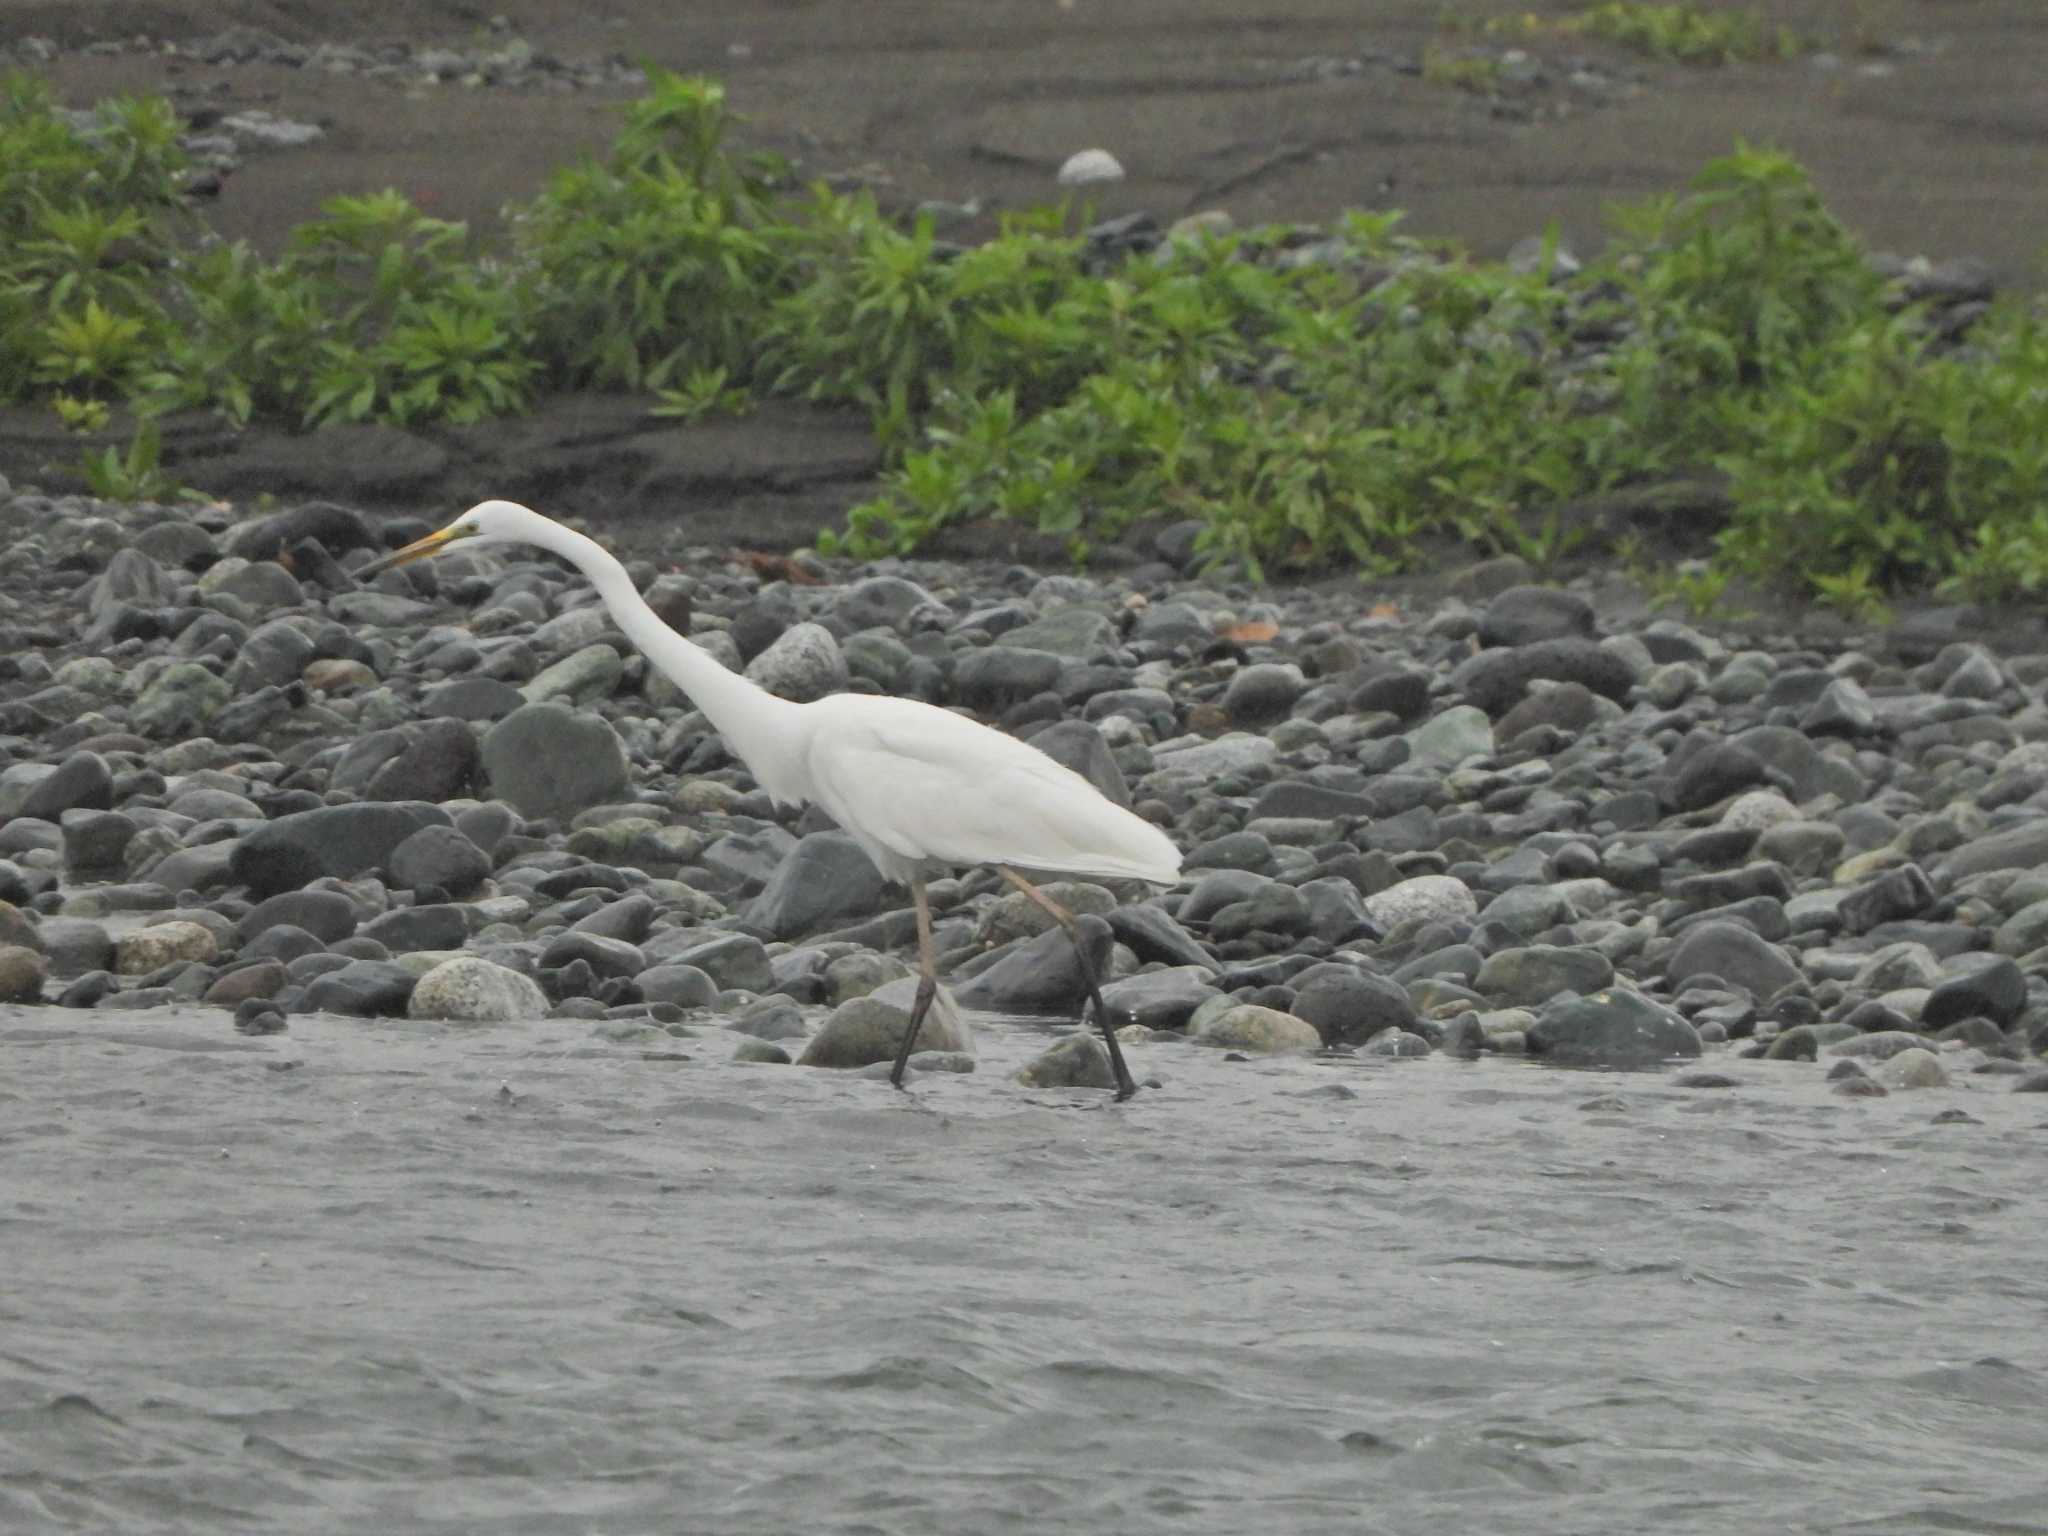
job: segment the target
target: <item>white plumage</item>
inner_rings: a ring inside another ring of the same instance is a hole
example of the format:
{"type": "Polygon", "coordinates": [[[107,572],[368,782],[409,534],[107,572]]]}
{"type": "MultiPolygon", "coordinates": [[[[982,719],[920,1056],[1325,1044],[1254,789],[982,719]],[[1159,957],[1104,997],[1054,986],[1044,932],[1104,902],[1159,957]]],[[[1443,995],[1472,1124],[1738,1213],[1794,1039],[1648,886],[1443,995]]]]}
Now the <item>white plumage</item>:
{"type": "MultiPolygon", "coordinates": [[[[1180,877],[1180,854],[1163,831],[1107,799],[1085,779],[1020,740],[946,710],[908,699],[846,694],[800,704],[775,697],[727,668],[654,615],[619,562],[595,542],[516,503],[496,500],[480,503],[445,528],[365,568],[364,575],[439,552],[458,542],[519,542],[559,553],[590,579],[623,632],[693,700],[777,803],[816,802],[855,839],[885,876],[909,885],[917,909],[923,978],[894,1075],[898,1082],[936,983],[924,878],[938,870],[992,864],[1054,913],[1073,935],[1073,920],[1015,873],[1016,869],[1172,884],[1180,877]]],[[[1135,1091],[1084,953],[1083,965],[1122,1097],[1135,1091]]]]}

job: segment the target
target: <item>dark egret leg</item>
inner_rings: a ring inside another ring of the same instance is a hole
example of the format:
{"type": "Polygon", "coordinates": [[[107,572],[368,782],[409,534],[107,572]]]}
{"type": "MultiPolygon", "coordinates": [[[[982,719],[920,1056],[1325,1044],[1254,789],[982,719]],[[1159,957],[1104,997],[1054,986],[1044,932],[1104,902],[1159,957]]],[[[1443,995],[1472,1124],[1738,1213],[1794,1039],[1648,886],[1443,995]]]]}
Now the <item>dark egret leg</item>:
{"type": "Polygon", "coordinates": [[[1137,1086],[1127,1067],[1110,1018],[1110,1013],[1101,995],[1094,969],[1080,935],[1075,916],[1009,866],[996,865],[1000,874],[1058,922],[1072,941],[1085,985],[1110,1057],[1117,1090],[1115,1097],[1120,1103],[1137,1093],[1137,1086]]]}
{"type": "Polygon", "coordinates": [[[926,888],[922,879],[913,877],[909,882],[915,909],[920,965],[920,982],[916,991],[909,1021],[895,1060],[891,1076],[892,1085],[901,1088],[906,1067],[923,1020],[937,994],[936,955],[926,888]]]}

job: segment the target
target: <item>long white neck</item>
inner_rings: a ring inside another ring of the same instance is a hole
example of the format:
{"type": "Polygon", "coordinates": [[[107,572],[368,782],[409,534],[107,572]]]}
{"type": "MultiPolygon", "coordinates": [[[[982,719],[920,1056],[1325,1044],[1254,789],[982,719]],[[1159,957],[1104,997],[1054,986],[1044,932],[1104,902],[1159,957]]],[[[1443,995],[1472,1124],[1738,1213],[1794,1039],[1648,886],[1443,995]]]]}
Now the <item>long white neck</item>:
{"type": "Polygon", "coordinates": [[[780,802],[804,798],[791,785],[791,771],[800,768],[801,706],[772,694],[722,665],[711,655],[661,621],[638,592],[624,567],[596,542],[564,528],[558,550],[593,583],[609,613],[627,638],[687,694],[765,789],[780,802]]]}

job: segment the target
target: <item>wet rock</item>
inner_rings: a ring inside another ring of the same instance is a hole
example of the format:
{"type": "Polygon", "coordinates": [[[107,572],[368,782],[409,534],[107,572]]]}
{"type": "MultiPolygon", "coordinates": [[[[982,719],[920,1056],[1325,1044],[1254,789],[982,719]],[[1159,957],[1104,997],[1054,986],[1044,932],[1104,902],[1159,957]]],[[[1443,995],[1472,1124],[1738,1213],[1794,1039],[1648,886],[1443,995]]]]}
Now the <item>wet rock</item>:
{"type": "Polygon", "coordinates": [[[1645,1067],[1676,1057],[1698,1057],[1702,1048],[1697,1032],[1681,1016],[1634,991],[1618,988],[1546,1006],[1527,1033],[1528,1053],[1561,1065],[1628,1067],[1645,1067]]]}
{"type": "Polygon", "coordinates": [[[1583,595],[1565,589],[1535,586],[1518,586],[1507,589],[1489,601],[1478,622],[1479,643],[1489,647],[1511,647],[1570,637],[1590,637],[1596,631],[1592,605],[1583,595]]]}
{"type": "Polygon", "coordinates": [[[604,719],[549,702],[524,705],[491,728],[482,745],[481,764],[493,795],[506,801],[524,816],[566,818],[583,809],[613,801],[625,791],[630,778],[625,750],[616,730],[604,719]]]}
{"type": "Polygon", "coordinates": [[[406,1016],[415,1019],[437,1019],[465,1022],[507,1022],[545,1018],[548,1010],[547,998],[539,986],[528,977],[480,957],[462,956],[441,962],[421,976],[406,1005],[406,1016]]]}
{"type": "Polygon", "coordinates": [[[720,987],[764,991],[774,987],[774,978],[764,946],[758,939],[746,934],[729,934],[720,936],[696,936],[675,947],[648,945],[649,957],[663,964],[693,966],[711,975],[720,987]]]}
{"type": "Polygon", "coordinates": [[[2048,864],[2048,815],[2027,820],[1975,839],[1950,851],[1937,866],[1936,879],[1949,886],[1973,875],[2010,868],[2036,868],[2048,864]]]}
{"type": "Polygon", "coordinates": [[[1742,924],[1707,919],[1688,928],[1665,964],[1666,981],[1675,988],[1696,975],[1713,975],[1740,988],[1756,999],[1766,998],[1801,978],[1799,971],[1782,950],[1742,924]]]}
{"type": "Polygon", "coordinates": [[[1113,803],[1128,809],[1131,805],[1131,796],[1125,779],[1099,727],[1091,721],[1069,719],[1054,722],[1028,736],[1029,743],[1061,765],[1078,774],[1113,803]]]}
{"type": "Polygon", "coordinates": [[[63,812],[62,831],[65,869],[74,880],[117,876],[124,871],[124,855],[138,829],[134,819],[123,812],[79,809],[63,812]]]}
{"type": "Polygon", "coordinates": [[[396,847],[424,825],[446,824],[447,814],[433,805],[364,803],[329,806],[279,817],[236,842],[228,865],[233,878],[259,898],[302,887],[325,875],[345,879],[382,868],[396,847]]]}
{"type": "Polygon", "coordinates": [[[1873,880],[1848,892],[1842,899],[1837,909],[1844,929],[1853,934],[1865,933],[1885,923],[1915,916],[1929,909],[1934,904],[1935,894],[1927,875],[1916,865],[1908,864],[1887,871],[1873,880]]]}
{"type": "Polygon", "coordinates": [[[1474,988],[1492,1002],[1506,1006],[1536,1006],[1563,992],[1582,994],[1595,992],[1612,984],[1615,973],[1613,964],[1597,950],[1544,945],[1504,949],[1487,957],[1474,982],[1474,988]]]}
{"type": "Polygon", "coordinates": [[[113,939],[101,923],[75,917],[53,917],[44,919],[36,931],[51,974],[61,978],[74,978],[93,971],[112,970],[115,948],[113,939]]]}
{"type": "Polygon", "coordinates": [[[720,986],[710,974],[697,966],[682,964],[666,964],[645,969],[637,974],[636,983],[644,1000],[650,1003],[669,1003],[686,1008],[711,1007],[718,1001],[720,986]]]}
{"type": "Polygon", "coordinates": [[[1017,1072],[1014,1079],[1023,1086],[1033,1088],[1086,1088],[1113,1089],[1116,1085],[1108,1051],[1093,1033],[1076,1033],[1057,1042],[1017,1072]]]}
{"type": "Polygon", "coordinates": [[[1478,903],[1471,889],[1456,877],[1444,875],[1425,875],[1411,878],[1366,898],[1364,903],[1367,914],[1385,933],[1406,922],[1431,921],[1468,921],[1478,914],[1478,903]]]}
{"type": "Polygon", "coordinates": [[[1417,766],[1454,766],[1471,758],[1491,755],[1495,747],[1495,736],[1492,724],[1483,710],[1469,706],[1454,706],[1440,712],[1404,736],[1410,750],[1410,764],[1417,766]]]}
{"type": "Polygon", "coordinates": [[[1893,1091],[1945,1087],[1949,1085],[1949,1074],[1932,1051],[1916,1046],[1897,1053],[1882,1062],[1874,1074],[1877,1081],[1893,1091]]]}
{"type": "Polygon", "coordinates": [[[1624,661],[1589,638],[1569,637],[1483,651],[1453,670],[1451,685],[1492,718],[1502,716],[1520,700],[1532,680],[1579,683],[1593,693],[1621,702],[1635,683],[1634,673],[1624,661]]]}
{"type": "Polygon", "coordinates": [[[196,922],[170,921],[152,925],[125,936],[117,942],[115,971],[122,975],[146,975],[178,961],[212,962],[220,952],[218,942],[210,929],[196,922]]]}
{"type": "Polygon", "coordinates": [[[0,1003],[38,1003],[42,1001],[46,970],[45,957],[32,949],[19,945],[0,945],[0,1003]]]}
{"type": "Polygon", "coordinates": [[[390,953],[399,954],[458,949],[465,943],[469,931],[466,909],[450,902],[394,908],[361,925],[360,935],[384,946],[390,953]]]}
{"type": "Polygon", "coordinates": [[[1133,1022],[1151,1029],[1182,1029],[1199,1006],[1220,995],[1211,983],[1213,972],[1205,965],[1180,965],[1147,972],[1102,985],[1103,999],[1117,1021],[1133,1022]]]}
{"type": "Polygon", "coordinates": [[[1189,1030],[1189,1038],[1204,1044],[1257,1054],[1315,1051],[1325,1043],[1315,1026],[1290,1014],[1252,1004],[1240,1004],[1197,1020],[1189,1030]]]}
{"type": "Polygon", "coordinates": [[[2027,980],[2013,960],[2005,958],[1982,958],[1965,971],[1936,983],[1921,1011],[1921,1025],[1935,1031],[1970,1017],[1981,1016],[2005,1026],[2017,1019],[2027,1003],[2027,980]]]}
{"type": "Polygon", "coordinates": [[[1309,967],[1294,977],[1294,998],[1289,1012],[1315,1028],[1322,1042],[1332,1048],[1362,1044],[1384,1030],[1409,1028],[1416,1022],[1416,1009],[1406,988],[1386,977],[1341,963],[1325,963],[1309,967]]]}
{"type": "Polygon", "coordinates": [[[323,890],[294,890],[275,895],[257,903],[237,923],[237,932],[244,942],[274,926],[289,925],[312,934],[323,944],[332,944],[348,938],[356,931],[358,921],[354,903],[338,892],[323,890]]]}
{"type": "Polygon", "coordinates": [[[370,800],[439,802],[459,796],[473,784],[480,756],[475,737],[464,723],[454,720],[436,720],[393,730],[376,732],[355,742],[332,770],[330,788],[350,791],[370,800]]]}
{"type": "Polygon", "coordinates": [[[131,707],[130,722],[139,733],[160,740],[174,740],[199,735],[209,720],[229,702],[233,692],[225,681],[197,663],[177,662],[160,672],[131,707]]]}
{"type": "MultiPolygon", "coordinates": [[[[873,994],[853,1000],[834,1009],[797,1057],[797,1065],[843,1069],[860,1068],[879,1062],[893,1062],[909,1023],[909,1001],[873,994]]],[[[917,1049],[933,1051],[971,1051],[971,1040],[942,988],[919,1027],[917,1049]]]]}
{"type": "Polygon", "coordinates": [[[65,758],[52,773],[37,783],[22,802],[18,814],[24,817],[53,821],[59,821],[64,812],[76,809],[108,812],[113,804],[113,778],[105,759],[93,752],[76,752],[65,758]]]}
{"type": "Polygon", "coordinates": [[[387,865],[394,885],[411,890],[437,889],[457,898],[470,894],[489,876],[492,867],[490,857],[453,826],[429,825],[411,834],[393,849],[387,865]]]}
{"type": "Polygon", "coordinates": [[[1768,770],[1757,754],[1731,742],[1714,742],[1692,753],[1679,767],[1665,790],[1666,803],[1675,811],[1701,810],[1766,780],[1768,770]]]}
{"type": "Polygon", "coordinates": [[[791,850],[744,913],[746,924],[773,939],[793,939],[836,927],[873,913],[880,907],[888,888],[886,880],[854,839],[845,832],[834,830],[808,834],[791,850]]]}
{"type": "Polygon", "coordinates": [[[209,987],[202,1000],[212,1006],[235,1008],[246,1001],[275,998],[286,984],[287,976],[285,964],[278,959],[262,959],[254,963],[240,965],[224,974],[209,987]]]}
{"type": "Polygon", "coordinates": [[[1231,722],[1241,725],[1261,725],[1285,718],[1307,686],[1301,667],[1290,663],[1259,663],[1242,668],[1232,676],[1220,702],[1231,722]]]}
{"type": "Polygon", "coordinates": [[[776,696],[805,703],[846,689],[849,677],[848,668],[835,636],[821,625],[807,622],[791,626],[746,665],[747,678],[776,696]]]}
{"type": "MultiPolygon", "coordinates": [[[[1024,942],[970,979],[954,983],[953,993],[960,1007],[1000,1013],[1077,1012],[1087,998],[1084,975],[1075,945],[1064,929],[1056,927],[1024,942]]],[[[1098,981],[1108,975],[1113,936],[1109,924],[1100,917],[1085,914],[1076,920],[1081,944],[1098,981]]]]}

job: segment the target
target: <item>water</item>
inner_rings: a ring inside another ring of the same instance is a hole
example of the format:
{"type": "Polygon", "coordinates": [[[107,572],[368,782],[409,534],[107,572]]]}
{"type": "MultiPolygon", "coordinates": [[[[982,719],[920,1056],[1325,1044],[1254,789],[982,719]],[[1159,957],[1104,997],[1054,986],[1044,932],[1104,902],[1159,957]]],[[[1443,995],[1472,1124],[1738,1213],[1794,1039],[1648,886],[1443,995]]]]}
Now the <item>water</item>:
{"type": "Polygon", "coordinates": [[[694,1060],[662,1060],[560,1023],[485,1029],[296,1018],[289,1036],[242,1042],[214,1014],[10,1012],[0,1019],[0,1531],[645,1533],[1307,1533],[2048,1532],[2048,1101],[1991,1078],[1875,1101],[1834,1097],[1813,1066],[1732,1062],[1730,1091],[1500,1062],[1230,1062],[1198,1047],[1139,1047],[1132,1068],[1164,1084],[1117,1108],[1101,1094],[1024,1091],[1006,1079],[1044,1033],[984,1021],[976,1076],[920,1079],[912,1095],[837,1074],[726,1064],[727,1039],[673,1043],[694,1060]]]}

